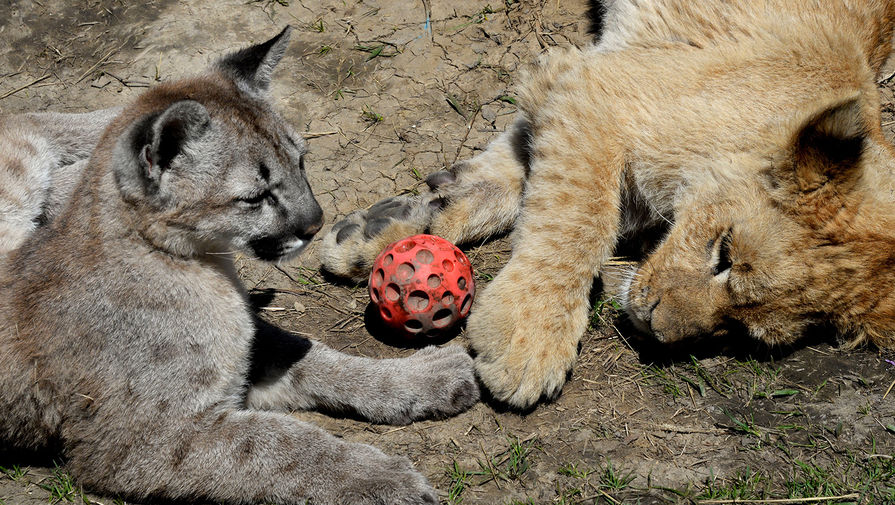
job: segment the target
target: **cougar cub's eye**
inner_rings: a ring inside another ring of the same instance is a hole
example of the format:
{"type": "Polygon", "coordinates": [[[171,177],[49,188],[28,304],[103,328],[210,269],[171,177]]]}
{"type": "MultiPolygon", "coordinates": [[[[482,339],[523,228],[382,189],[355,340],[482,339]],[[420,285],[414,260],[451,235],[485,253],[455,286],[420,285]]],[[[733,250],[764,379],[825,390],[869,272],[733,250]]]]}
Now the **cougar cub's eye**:
{"type": "Polygon", "coordinates": [[[713,275],[718,276],[728,272],[732,266],[732,262],[730,252],[732,237],[732,229],[728,229],[719,237],[717,247],[716,260],[713,269],[713,275]]]}
{"type": "Polygon", "coordinates": [[[237,201],[252,207],[256,207],[260,206],[263,202],[272,196],[270,190],[265,190],[248,197],[237,198],[237,201]]]}

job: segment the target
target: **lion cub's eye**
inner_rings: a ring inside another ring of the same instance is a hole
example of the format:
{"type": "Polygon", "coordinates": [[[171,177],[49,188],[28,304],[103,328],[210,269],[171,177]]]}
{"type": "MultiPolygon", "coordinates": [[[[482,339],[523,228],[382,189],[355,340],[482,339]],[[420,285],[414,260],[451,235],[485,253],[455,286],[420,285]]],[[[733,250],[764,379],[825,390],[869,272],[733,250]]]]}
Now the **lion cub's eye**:
{"type": "Polygon", "coordinates": [[[717,242],[717,251],[715,255],[715,260],[712,272],[714,276],[719,276],[728,273],[732,266],[730,251],[732,239],[732,229],[729,229],[721,235],[717,242]]]}

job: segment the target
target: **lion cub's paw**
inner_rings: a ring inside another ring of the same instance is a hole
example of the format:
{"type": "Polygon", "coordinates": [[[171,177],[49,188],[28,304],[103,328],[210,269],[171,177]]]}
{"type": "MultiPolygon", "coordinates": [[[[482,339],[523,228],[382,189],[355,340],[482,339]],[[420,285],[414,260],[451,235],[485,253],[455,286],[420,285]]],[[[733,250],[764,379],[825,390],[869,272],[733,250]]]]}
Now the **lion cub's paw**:
{"type": "Polygon", "coordinates": [[[530,407],[542,398],[553,399],[559,394],[577,359],[577,345],[576,330],[567,324],[568,314],[552,314],[523,286],[512,282],[512,276],[501,273],[481,293],[467,324],[467,335],[476,354],[475,364],[478,377],[496,399],[522,409],[530,407]]]}
{"type": "Polygon", "coordinates": [[[542,399],[555,399],[560,393],[569,373],[573,368],[576,360],[575,355],[571,358],[564,357],[565,353],[554,349],[555,355],[540,353],[529,345],[516,345],[508,353],[493,360],[481,355],[477,357],[475,363],[478,376],[495,398],[519,409],[527,409],[542,399]]]}
{"type": "Polygon", "coordinates": [[[402,409],[396,412],[392,418],[387,420],[390,424],[405,424],[422,419],[443,418],[458,414],[468,409],[480,400],[479,388],[475,376],[473,360],[462,346],[452,345],[441,348],[431,346],[423,349],[408,357],[397,360],[394,364],[402,372],[400,382],[394,385],[395,390],[402,390],[402,409]]]}
{"type": "Polygon", "coordinates": [[[370,209],[354,211],[334,225],[322,240],[321,258],[324,268],[333,274],[362,281],[368,276],[373,261],[386,245],[396,241],[426,231],[432,212],[423,197],[406,195],[388,198],[376,203],[370,209]]]}

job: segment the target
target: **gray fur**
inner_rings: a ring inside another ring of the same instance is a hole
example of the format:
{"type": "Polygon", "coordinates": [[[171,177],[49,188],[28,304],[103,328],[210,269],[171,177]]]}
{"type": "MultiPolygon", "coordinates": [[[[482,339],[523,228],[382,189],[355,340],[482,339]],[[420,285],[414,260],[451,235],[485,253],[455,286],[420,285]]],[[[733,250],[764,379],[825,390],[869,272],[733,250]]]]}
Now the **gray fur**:
{"type": "Polygon", "coordinates": [[[443,185],[455,182],[456,178],[450,171],[442,170],[433,173],[426,177],[425,181],[431,190],[436,190],[443,185]]]}
{"type": "MultiPolygon", "coordinates": [[[[26,233],[22,243],[0,259],[0,435],[0,449],[61,447],[72,475],[88,489],[131,499],[199,500],[226,503],[435,505],[436,493],[406,458],[388,456],[373,447],[342,440],[283,412],[312,408],[351,413],[377,422],[404,423],[459,413],[479,400],[470,357],[460,348],[426,349],[408,358],[381,361],[346,355],[262,323],[252,314],[232,263],[232,252],[239,251],[278,261],[298,255],[322,224],[322,214],[299,167],[306,147],[264,98],[219,65],[197,79],[164,85],[147,92],[122,111],[96,114],[109,125],[100,139],[103,124],[72,135],[72,144],[46,142],[44,161],[72,160],[61,173],[58,163],[33,164],[32,170],[77,181],[75,189],[40,189],[56,198],[46,224],[26,233]],[[84,141],[98,142],[89,162],[83,161],[84,141]]],[[[247,49],[237,54],[244,65],[247,54],[259,60],[258,70],[280,57],[288,31],[266,45],[276,55],[247,49]]],[[[52,138],[54,116],[28,117],[33,131],[52,138]]],[[[6,141],[0,140],[0,153],[16,153],[6,141]]]]}

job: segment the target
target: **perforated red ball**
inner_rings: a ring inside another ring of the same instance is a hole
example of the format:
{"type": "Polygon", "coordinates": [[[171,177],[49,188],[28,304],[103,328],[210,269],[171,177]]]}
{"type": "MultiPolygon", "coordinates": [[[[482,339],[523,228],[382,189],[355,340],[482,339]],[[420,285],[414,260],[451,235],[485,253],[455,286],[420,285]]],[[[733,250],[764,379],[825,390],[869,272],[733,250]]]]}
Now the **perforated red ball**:
{"type": "Polygon", "coordinates": [[[409,336],[437,336],[468,315],[475,295],[475,289],[471,265],[464,253],[447,240],[437,236],[421,234],[410,237],[391,244],[382,251],[374,262],[369,284],[370,295],[383,321],[390,327],[404,331],[409,336]]]}

